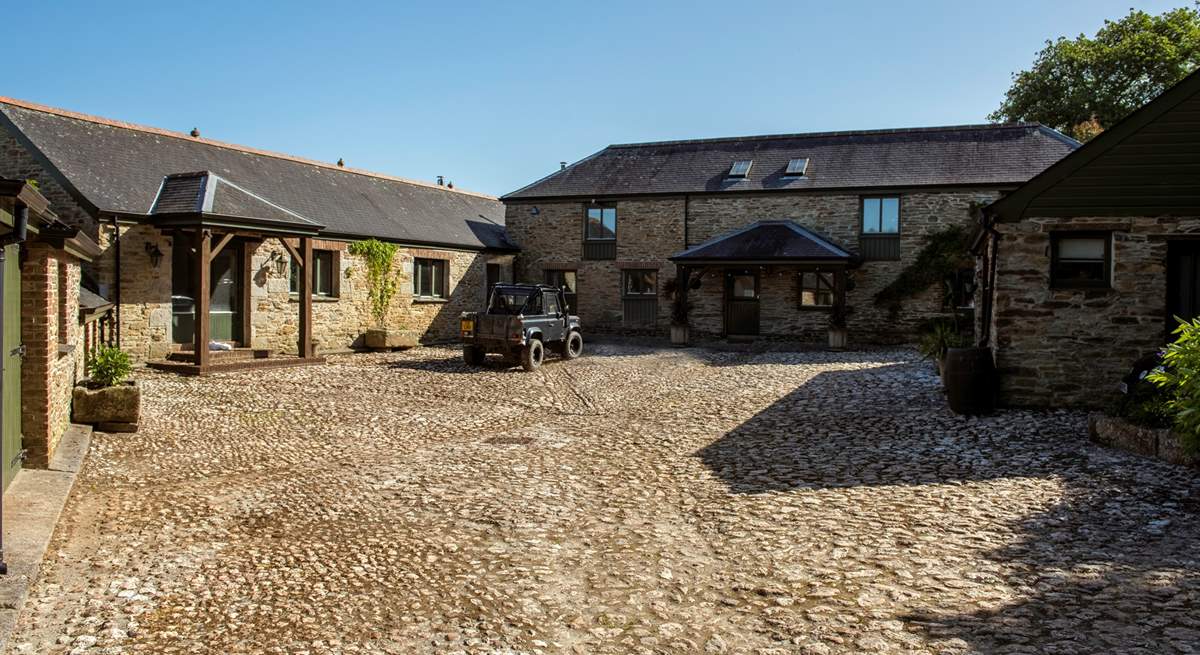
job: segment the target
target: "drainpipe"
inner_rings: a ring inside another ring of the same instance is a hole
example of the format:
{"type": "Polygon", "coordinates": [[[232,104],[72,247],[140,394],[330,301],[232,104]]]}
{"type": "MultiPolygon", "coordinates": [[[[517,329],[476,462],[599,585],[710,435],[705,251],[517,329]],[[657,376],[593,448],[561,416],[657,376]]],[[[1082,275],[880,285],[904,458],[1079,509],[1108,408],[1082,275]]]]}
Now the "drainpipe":
{"type": "Polygon", "coordinates": [[[115,253],[113,298],[115,310],[115,347],[121,348],[121,280],[120,276],[121,266],[121,259],[120,236],[117,216],[113,215],[111,220],[114,233],[114,245],[115,253]]]}
{"type": "MultiPolygon", "coordinates": [[[[7,369],[7,363],[10,356],[23,353],[23,346],[19,345],[11,353],[2,351],[5,326],[4,316],[6,259],[8,246],[25,242],[28,220],[28,208],[19,202],[16,207],[13,230],[8,234],[0,238],[0,466],[7,468],[7,455],[4,451],[4,427],[3,423],[4,409],[4,374],[7,369]]],[[[0,490],[0,575],[5,575],[9,572],[4,558],[3,531],[3,494],[0,490]]]]}
{"type": "Polygon", "coordinates": [[[690,195],[685,194],[684,199],[683,226],[683,247],[685,251],[689,248],[689,221],[690,199],[690,195]]]}

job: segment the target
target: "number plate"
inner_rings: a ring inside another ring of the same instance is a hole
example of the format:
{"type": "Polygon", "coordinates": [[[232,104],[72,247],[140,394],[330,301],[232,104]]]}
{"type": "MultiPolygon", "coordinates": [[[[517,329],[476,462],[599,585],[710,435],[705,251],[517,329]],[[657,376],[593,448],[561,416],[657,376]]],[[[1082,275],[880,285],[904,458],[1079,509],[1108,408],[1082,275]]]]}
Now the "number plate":
{"type": "Polygon", "coordinates": [[[474,328],[474,324],[473,320],[461,320],[461,328],[462,332],[466,333],[473,332],[474,328]]]}

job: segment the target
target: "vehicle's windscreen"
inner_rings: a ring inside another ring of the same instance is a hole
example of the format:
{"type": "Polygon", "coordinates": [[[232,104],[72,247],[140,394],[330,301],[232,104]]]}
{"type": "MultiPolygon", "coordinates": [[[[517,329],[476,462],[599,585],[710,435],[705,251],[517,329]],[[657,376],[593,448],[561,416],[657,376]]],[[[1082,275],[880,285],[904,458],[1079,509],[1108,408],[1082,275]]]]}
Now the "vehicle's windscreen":
{"type": "Polygon", "coordinates": [[[516,315],[521,313],[532,291],[528,290],[496,288],[493,292],[488,312],[490,314],[501,314],[516,315]]]}

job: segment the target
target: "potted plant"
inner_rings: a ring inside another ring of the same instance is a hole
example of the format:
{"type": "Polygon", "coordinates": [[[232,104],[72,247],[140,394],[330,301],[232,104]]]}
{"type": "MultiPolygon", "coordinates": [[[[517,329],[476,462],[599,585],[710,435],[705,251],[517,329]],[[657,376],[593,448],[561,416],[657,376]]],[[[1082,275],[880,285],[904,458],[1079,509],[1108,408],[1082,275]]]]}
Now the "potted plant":
{"type": "Polygon", "coordinates": [[[829,317],[828,340],[828,344],[831,349],[839,350],[845,348],[847,344],[847,320],[850,310],[842,301],[834,304],[829,317]]]}
{"type": "Polygon", "coordinates": [[[939,376],[943,376],[946,353],[952,348],[961,348],[970,345],[970,339],[962,334],[955,321],[944,319],[938,319],[930,322],[922,332],[918,349],[924,358],[932,360],[936,363],[939,376]]]}
{"type": "Polygon", "coordinates": [[[104,432],[133,432],[137,430],[140,417],[141,402],[140,385],[135,381],[127,380],[133,368],[128,354],[116,347],[101,347],[91,356],[88,366],[91,376],[73,389],[72,415],[74,422],[93,425],[104,432]]]}
{"type": "Polygon", "coordinates": [[[398,248],[396,244],[387,243],[374,239],[352,243],[348,249],[350,254],[361,258],[364,262],[371,313],[376,327],[366,331],[364,339],[367,346],[373,349],[391,349],[407,347],[414,347],[417,343],[415,337],[400,329],[393,329],[386,324],[391,302],[399,287],[398,275],[393,274],[393,261],[398,248]]]}

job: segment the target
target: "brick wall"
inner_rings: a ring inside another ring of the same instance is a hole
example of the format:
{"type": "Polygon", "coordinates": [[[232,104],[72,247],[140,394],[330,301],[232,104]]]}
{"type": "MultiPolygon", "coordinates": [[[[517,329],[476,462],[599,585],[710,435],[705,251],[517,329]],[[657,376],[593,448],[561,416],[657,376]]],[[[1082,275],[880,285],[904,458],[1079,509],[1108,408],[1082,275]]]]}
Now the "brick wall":
{"type": "Polygon", "coordinates": [[[22,430],[24,447],[27,451],[27,465],[45,468],[69,422],[72,389],[77,379],[82,376],[83,360],[82,327],[79,322],[79,300],[80,268],[78,260],[43,243],[32,241],[25,245],[25,260],[22,267],[22,294],[21,331],[26,353],[22,363],[22,430]]]}
{"type": "MultiPolygon", "coordinates": [[[[692,196],[618,201],[617,261],[581,261],[584,203],[577,201],[511,201],[506,204],[506,223],[510,238],[523,248],[517,263],[518,280],[540,282],[547,268],[577,269],[579,291],[578,308],[582,320],[593,329],[621,329],[620,270],[644,261],[659,268],[659,286],[676,271],[667,258],[693,245],[761,220],[790,219],[827,237],[853,253],[858,251],[861,195],[857,194],[797,193],[692,196]]],[[[853,273],[855,287],[846,298],[852,310],[849,320],[850,338],[861,342],[895,343],[912,340],[917,325],[928,317],[942,313],[942,288],[931,288],[904,303],[898,313],[873,305],[873,294],[891,282],[924,246],[926,236],[951,225],[971,226],[970,204],[989,202],[999,195],[987,190],[968,191],[902,193],[900,261],[868,261],[853,273]]],[[[761,326],[763,334],[812,341],[823,341],[828,319],[826,312],[798,308],[798,276],[795,268],[775,267],[761,270],[761,326]]],[[[699,290],[690,294],[692,331],[711,334],[723,333],[723,275],[712,271],[704,276],[699,290]]],[[[659,303],[656,331],[664,334],[669,323],[669,304],[664,297],[659,303]]]]}
{"type": "Polygon", "coordinates": [[[97,237],[95,220],[75,200],[24,148],[15,138],[0,126],[0,177],[22,180],[35,180],[38,184],[38,191],[50,202],[50,207],[63,222],[81,229],[94,239],[97,237]]]}
{"type": "Polygon", "coordinates": [[[1036,218],[996,226],[1001,235],[996,258],[995,308],[992,318],[991,339],[1001,377],[1001,400],[1007,405],[1099,407],[1113,398],[1121,378],[1139,357],[1157,351],[1165,341],[1167,262],[1167,245],[1169,237],[1187,235],[1200,236],[1200,218],[1140,218],[1125,219],[1095,218],[1060,219],[1036,218]],[[1113,231],[1112,289],[1052,289],[1050,285],[1050,231],[1087,229],[1113,231]]]}

